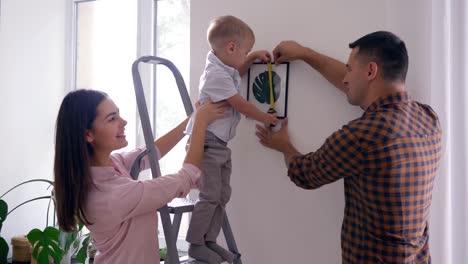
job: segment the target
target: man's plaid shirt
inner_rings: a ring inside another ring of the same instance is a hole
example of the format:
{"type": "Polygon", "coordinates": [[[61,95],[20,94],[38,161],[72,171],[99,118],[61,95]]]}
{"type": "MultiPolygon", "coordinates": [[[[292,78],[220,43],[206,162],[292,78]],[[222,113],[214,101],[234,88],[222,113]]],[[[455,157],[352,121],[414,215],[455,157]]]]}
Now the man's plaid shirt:
{"type": "Polygon", "coordinates": [[[428,215],[432,197],[433,183],[440,160],[442,131],[436,114],[430,107],[411,100],[406,92],[399,92],[380,98],[368,107],[362,116],[346,125],[331,135],[321,147],[315,152],[295,157],[290,161],[288,175],[295,184],[306,189],[314,189],[344,177],[345,201],[345,209],[341,237],[342,255],[343,263],[431,263],[428,245],[428,215]]]}

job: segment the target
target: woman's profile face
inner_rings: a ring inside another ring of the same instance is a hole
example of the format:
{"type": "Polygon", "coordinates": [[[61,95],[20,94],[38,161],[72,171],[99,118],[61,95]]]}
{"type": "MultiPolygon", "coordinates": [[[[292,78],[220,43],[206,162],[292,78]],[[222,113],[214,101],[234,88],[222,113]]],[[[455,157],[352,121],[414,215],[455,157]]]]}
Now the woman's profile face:
{"type": "Polygon", "coordinates": [[[93,147],[96,153],[112,152],[113,151],[124,147],[128,145],[125,134],[125,126],[128,122],[119,116],[119,109],[111,99],[106,98],[97,106],[97,113],[91,129],[86,132],[86,139],[93,147]]]}

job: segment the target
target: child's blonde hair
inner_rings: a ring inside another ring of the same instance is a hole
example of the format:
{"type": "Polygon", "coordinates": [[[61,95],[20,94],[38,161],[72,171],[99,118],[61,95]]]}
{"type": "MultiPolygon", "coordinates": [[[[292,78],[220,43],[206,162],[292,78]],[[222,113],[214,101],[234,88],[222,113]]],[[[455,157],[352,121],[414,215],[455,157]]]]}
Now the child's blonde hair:
{"type": "Polygon", "coordinates": [[[235,41],[241,43],[249,37],[255,38],[253,30],[244,22],[236,17],[228,15],[214,18],[211,22],[207,31],[207,39],[212,49],[215,50],[220,48],[224,46],[226,42],[231,41],[235,41]]]}

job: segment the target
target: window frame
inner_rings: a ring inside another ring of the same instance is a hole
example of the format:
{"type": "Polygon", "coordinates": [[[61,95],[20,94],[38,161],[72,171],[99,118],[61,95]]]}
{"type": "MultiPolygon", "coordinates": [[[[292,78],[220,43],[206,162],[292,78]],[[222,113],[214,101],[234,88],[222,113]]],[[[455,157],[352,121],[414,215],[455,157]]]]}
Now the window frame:
{"type": "MultiPolygon", "coordinates": [[[[137,35],[136,39],[137,45],[135,59],[148,55],[156,56],[158,45],[157,41],[158,3],[159,0],[137,0],[137,35]]],[[[70,85],[72,91],[77,89],[78,48],[77,46],[79,27],[78,29],[79,5],[83,3],[102,1],[103,0],[68,0],[72,3],[70,47],[71,51],[70,72],[70,85]]],[[[150,117],[152,124],[156,124],[157,118],[156,114],[157,102],[156,98],[157,84],[155,77],[157,74],[157,68],[154,64],[139,68],[140,72],[144,93],[150,96],[145,96],[147,106],[150,113],[150,117]]],[[[136,146],[144,146],[145,142],[143,132],[140,128],[139,124],[135,125],[135,133],[136,137],[134,142],[136,146]]],[[[185,240],[185,234],[182,236],[179,235],[177,242],[179,250],[188,251],[188,245],[185,240]]],[[[160,245],[164,245],[165,241],[163,236],[163,232],[158,236],[160,245]]],[[[137,107],[135,110],[136,120],[137,124],[140,120],[140,118],[137,107]]],[[[153,135],[156,135],[156,126],[152,126],[153,131],[153,135]]],[[[190,83],[185,79],[187,85],[190,83]]],[[[190,73],[187,77],[189,79],[190,73]]]]}

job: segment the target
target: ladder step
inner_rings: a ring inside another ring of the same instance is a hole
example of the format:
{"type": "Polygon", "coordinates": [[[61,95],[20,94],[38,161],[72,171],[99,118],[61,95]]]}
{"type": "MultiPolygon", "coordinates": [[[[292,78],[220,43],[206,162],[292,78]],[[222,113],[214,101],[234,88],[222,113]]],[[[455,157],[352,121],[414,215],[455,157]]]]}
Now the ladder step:
{"type": "Polygon", "coordinates": [[[173,214],[189,212],[193,211],[194,206],[196,202],[195,200],[187,198],[174,198],[168,205],[168,211],[173,214]]]}
{"type": "MultiPolygon", "coordinates": [[[[182,261],[179,263],[184,264],[209,264],[207,263],[202,261],[191,259],[190,259],[186,261],[182,261]]],[[[222,262],[222,264],[226,263],[228,262],[222,262]]]]}
{"type": "MultiPolygon", "coordinates": [[[[186,255],[186,256],[179,257],[180,264],[208,264],[208,263],[192,259],[186,255]]],[[[164,261],[160,261],[160,264],[164,264],[164,261]]]]}
{"type": "MultiPolygon", "coordinates": [[[[208,263],[201,261],[193,259],[186,255],[179,257],[180,264],[208,264],[208,263]]],[[[240,254],[236,254],[234,253],[236,256],[235,260],[235,264],[237,260],[240,260],[240,254]]],[[[160,264],[164,264],[164,261],[161,261],[160,264]]],[[[228,262],[224,262],[222,263],[226,263],[228,262]]]]}
{"type": "MultiPolygon", "coordinates": [[[[179,258],[181,264],[208,264],[208,263],[198,260],[193,259],[189,257],[187,255],[179,258]]],[[[240,260],[241,255],[240,254],[232,253],[236,255],[236,257],[234,259],[234,263],[241,263],[240,260]]],[[[225,261],[221,263],[227,263],[225,261]]]]}
{"type": "Polygon", "coordinates": [[[186,262],[181,262],[181,264],[208,264],[208,263],[196,260],[191,259],[186,262]]]}

